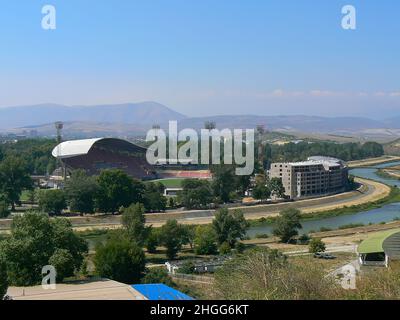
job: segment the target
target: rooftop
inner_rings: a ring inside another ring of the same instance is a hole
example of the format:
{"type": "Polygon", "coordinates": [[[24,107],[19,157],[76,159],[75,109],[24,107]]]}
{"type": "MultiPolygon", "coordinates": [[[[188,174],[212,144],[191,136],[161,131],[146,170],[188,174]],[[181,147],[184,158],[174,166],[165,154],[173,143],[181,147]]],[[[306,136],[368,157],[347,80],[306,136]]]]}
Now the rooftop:
{"type": "Polygon", "coordinates": [[[384,244],[385,240],[394,235],[397,233],[400,233],[400,229],[392,229],[390,230],[386,230],[381,232],[375,233],[371,235],[361,243],[358,247],[358,253],[362,254],[375,253],[384,252],[384,244]]]}

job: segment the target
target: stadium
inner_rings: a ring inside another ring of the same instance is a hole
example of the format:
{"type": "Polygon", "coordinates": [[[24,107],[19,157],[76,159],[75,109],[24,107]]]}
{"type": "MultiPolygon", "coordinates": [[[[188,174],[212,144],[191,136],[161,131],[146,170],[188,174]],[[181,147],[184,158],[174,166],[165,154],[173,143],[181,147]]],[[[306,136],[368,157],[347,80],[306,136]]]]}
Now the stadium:
{"type": "Polygon", "coordinates": [[[153,167],[148,164],[145,157],[146,149],[137,145],[121,139],[111,138],[98,138],[96,139],[90,139],[66,141],[59,144],[53,149],[52,154],[54,157],[61,161],[66,170],[67,174],[73,170],[82,169],[91,175],[95,175],[99,174],[101,170],[110,169],[121,169],[131,176],[138,179],[145,180],[158,178],[153,167]]]}
{"type": "Polygon", "coordinates": [[[198,170],[192,165],[173,165],[153,166],[148,163],[146,159],[146,148],[137,145],[122,139],[112,138],[97,138],[93,139],[74,140],[62,142],[55,147],[52,152],[53,156],[60,161],[65,169],[65,176],[69,175],[72,170],[83,169],[90,175],[98,175],[102,170],[109,169],[118,169],[122,170],[132,177],[142,180],[150,180],[164,178],[168,179],[175,178],[194,178],[207,179],[211,177],[209,170],[198,170]]]}

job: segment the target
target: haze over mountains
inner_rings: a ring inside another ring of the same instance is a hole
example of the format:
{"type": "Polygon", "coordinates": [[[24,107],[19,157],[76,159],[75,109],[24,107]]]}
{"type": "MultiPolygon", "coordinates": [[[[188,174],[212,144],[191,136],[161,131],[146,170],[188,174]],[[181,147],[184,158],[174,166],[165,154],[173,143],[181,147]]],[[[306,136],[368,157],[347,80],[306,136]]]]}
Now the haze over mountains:
{"type": "Polygon", "coordinates": [[[54,104],[46,104],[27,106],[0,108],[0,132],[20,133],[24,131],[34,130],[40,135],[54,135],[54,121],[61,121],[65,123],[64,135],[77,137],[100,136],[124,136],[144,134],[152,125],[157,124],[163,128],[167,127],[168,120],[178,120],[179,128],[191,128],[198,129],[203,128],[204,122],[208,120],[215,121],[218,128],[254,128],[262,123],[267,130],[273,130],[291,132],[298,132],[344,134],[370,134],[400,137],[400,117],[395,117],[380,121],[361,117],[326,117],[297,115],[293,116],[225,115],[202,117],[189,117],[179,113],[157,102],[143,102],[141,103],[133,103],[110,105],[80,106],[69,106],[54,104]]]}

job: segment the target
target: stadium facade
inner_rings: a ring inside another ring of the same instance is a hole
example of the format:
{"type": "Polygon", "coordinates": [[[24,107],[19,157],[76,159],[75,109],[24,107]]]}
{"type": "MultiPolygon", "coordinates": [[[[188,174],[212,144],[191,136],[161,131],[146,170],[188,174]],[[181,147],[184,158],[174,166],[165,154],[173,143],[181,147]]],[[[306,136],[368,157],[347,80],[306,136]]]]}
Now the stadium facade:
{"type": "Polygon", "coordinates": [[[157,175],[153,167],[146,162],[146,148],[136,145],[125,140],[113,138],[97,138],[95,139],[89,139],[66,141],[59,144],[52,150],[52,155],[61,161],[67,172],[78,169],[83,169],[90,175],[98,175],[102,170],[109,169],[119,169],[124,171],[131,176],[135,178],[145,180],[157,178],[157,175]]]}
{"type": "Polygon", "coordinates": [[[309,157],[307,161],[300,162],[280,163],[272,163],[269,172],[269,178],[281,178],[285,191],[286,196],[292,199],[297,199],[313,197],[338,193],[345,191],[348,186],[348,167],[343,161],[335,158],[318,156],[314,157],[309,157]]]}

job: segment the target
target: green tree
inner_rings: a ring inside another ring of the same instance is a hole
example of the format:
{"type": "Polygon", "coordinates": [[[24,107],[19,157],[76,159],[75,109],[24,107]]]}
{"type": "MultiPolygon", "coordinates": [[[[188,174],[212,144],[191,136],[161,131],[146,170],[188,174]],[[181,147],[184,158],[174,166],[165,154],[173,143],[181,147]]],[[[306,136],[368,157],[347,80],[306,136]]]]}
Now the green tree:
{"type": "Polygon", "coordinates": [[[221,201],[225,203],[230,201],[232,192],[235,191],[237,184],[234,166],[228,165],[216,165],[212,167],[212,171],[213,177],[212,186],[214,193],[214,195],[218,197],[221,201]]]}
{"type": "Polygon", "coordinates": [[[197,226],[195,230],[195,236],[194,240],[195,250],[196,254],[203,255],[211,255],[217,253],[217,238],[214,229],[210,226],[197,226]]]}
{"type": "Polygon", "coordinates": [[[98,185],[95,178],[88,176],[84,170],[77,170],[72,172],[71,177],[66,181],[65,186],[65,192],[68,204],[72,212],[85,213],[94,213],[95,197],[98,190],[98,185]]]}
{"type": "Polygon", "coordinates": [[[158,267],[153,267],[155,268],[150,268],[147,270],[145,275],[143,279],[142,278],[142,283],[147,284],[157,284],[162,283],[166,285],[171,287],[175,286],[175,284],[169,275],[166,269],[158,267]]]}
{"type": "Polygon", "coordinates": [[[168,259],[174,259],[179,251],[181,250],[182,246],[182,227],[178,224],[176,220],[168,220],[161,228],[159,236],[160,244],[166,247],[167,252],[166,253],[168,259]]]}
{"type": "Polygon", "coordinates": [[[74,271],[79,270],[85,255],[88,251],[87,243],[73,232],[71,222],[64,218],[49,219],[46,214],[34,212],[28,212],[21,216],[14,217],[11,228],[11,236],[5,240],[0,242],[0,254],[7,265],[7,271],[10,284],[17,286],[27,286],[39,284],[41,280],[41,270],[43,266],[50,264],[50,258],[55,254],[56,250],[66,249],[73,258],[71,265],[71,273],[64,276],[72,276],[74,271]]]}
{"type": "Polygon", "coordinates": [[[64,278],[73,275],[75,270],[74,259],[72,255],[68,250],[64,249],[56,249],[53,254],[50,258],[49,260],[49,264],[55,267],[57,274],[57,280],[58,282],[62,282],[64,278]]]}
{"type": "Polygon", "coordinates": [[[178,198],[179,202],[187,209],[199,209],[208,207],[212,203],[213,199],[210,183],[206,180],[189,179],[185,179],[182,183],[183,190],[179,193],[178,198]]]}
{"type": "Polygon", "coordinates": [[[194,245],[195,231],[195,226],[193,225],[181,225],[181,234],[182,244],[185,245],[189,245],[192,250],[194,245]]]}
{"type": "Polygon", "coordinates": [[[62,212],[62,210],[67,208],[67,205],[64,192],[63,190],[42,190],[39,194],[39,206],[40,210],[47,213],[56,215],[60,215],[62,212]]]}
{"type": "Polygon", "coordinates": [[[135,284],[139,283],[144,274],[145,268],[145,256],[143,250],[139,245],[125,237],[119,237],[113,236],[104,244],[100,243],[96,248],[96,253],[94,259],[94,263],[96,272],[99,276],[122,282],[128,284],[135,284]]]}
{"type": "Polygon", "coordinates": [[[145,212],[143,204],[137,203],[123,209],[122,216],[121,220],[124,227],[127,232],[129,238],[134,241],[141,246],[145,243],[149,231],[145,224],[146,220],[144,214],[145,212]]]}
{"type": "Polygon", "coordinates": [[[96,198],[97,207],[101,211],[114,213],[121,207],[127,207],[134,203],[138,202],[143,203],[143,199],[144,187],[143,183],[128,176],[124,171],[116,169],[109,170],[103,170],[100,174],[97,180],[99,186],[96,198]]]}
{"type": "Polygon", "coordinates": [[[311,253],[315,253],[324,252],[326,249],[325,243],[319,238],[312,238],[309,243],[309,252],[311,253]]]}
{"type": "Polygon", "coordinates": [[[265,200],[269,198],[270,196],[270,191],[268,187],[262,182],[263,183],[259,183],[261,182],[257,183],[253,190],[253,198],[256,199],[265,200]]]}
{"type": "Polygon", "coordinates": [[[246,234],[246,232],[249,227],[249,223],[245,220],[242,210],[236,210],[230,211],[224,207],[223,209],[218,210],[212,223],[213,228],[217,237],[217,241],[220,246],[223,242],[227,242],[232,249],[235,245],[238,239],[243,239],[246,234]]]}
{"type": "Polygon", "coordinates": [[[156,229],[150,226],[149,229],[145,245],[149,253],[156,253],[157,251],[157,247],[160,243],[160,229],[156,229]]]}
{"type": "Polygon", "coordinates": [[[271,178],[268,183],[266,187],[270,190],[270,194],[272,194],[278,197],[279,198],[283,198],[285,195],[285,189],[282,182],[281,178],[271,178]]]}
{"type": "Polygon", "coordinates": [[[19,203],[21,194],[24,189],[32,189],[33,183],[30,177],[29,171],[25,162],[20,158],[16,156],[12,155],[13,156],[7,156],[0,164],[0,193],[4,195],[5,199],[12,207],[12,211],[15,211],[15,205],[19,203]]]}
{"type": "Polygon", "coordinates": [[[6,294],[7,293],[8,285],[7,271],[6,267],[6,263],[4,262],[0,259],[0,300],[2,300],[6,294]]]}
{"type": "Polygon", "coordinates": [[[143,200],[146,211],[154,212],[165,211],[167,203],[167,199],[166,198],[163,194],[165,187],[160,183],[146,183],[145,185],[144,198],[143,200]]]}
{"type": "Polygon", "coordinates": [[[290,241],[294,236],[298,235],[298,229],[303,228],[300,222],[301,214],[300,210],[293,208],[289,208],[280,212],[280,215],[276,218],[275,225],[273,230],[273,234],[281,239],[282,242],[286,243],[290,241]]]}

